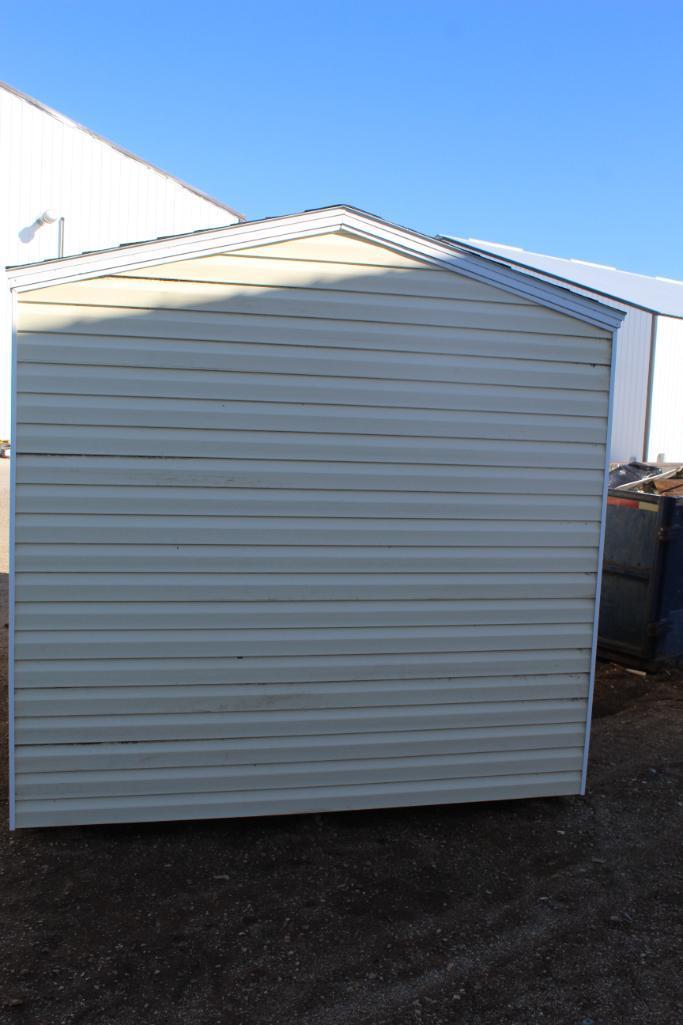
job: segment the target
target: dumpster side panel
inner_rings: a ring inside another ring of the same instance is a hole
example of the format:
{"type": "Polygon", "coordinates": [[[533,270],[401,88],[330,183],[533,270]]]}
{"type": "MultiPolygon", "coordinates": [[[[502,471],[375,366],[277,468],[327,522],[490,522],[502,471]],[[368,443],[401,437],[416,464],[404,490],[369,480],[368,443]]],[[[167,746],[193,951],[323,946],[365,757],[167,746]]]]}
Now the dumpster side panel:
{"type": "Polygon", "coordinates": [[[619,653],[645,659],[652,655],[652,639],[648,634],[648,625],[652,620],[652,591],[659,546],[658,537],[661,515],[659,501],[654,497],[648,500],[630,497],[611,490],[608,498],[600,614],[599,642],[601,654],[619,653]]]}
{"type": "Polygon", "coordinates": [[[657,659],[678,660],[683,656],[683,498],[667,497],[668,515],[662,540],[663,554],[658,594],[658,610],[657,621],[661,626],[656,635],[656,655],[657,659]]]}
{"type": "Polygon", "coordinates": [[[683,499],[660,495],[611,491],[608,501],[599,632],[600,656],[646,663],[678,658],[683,654],[683,499]]]}

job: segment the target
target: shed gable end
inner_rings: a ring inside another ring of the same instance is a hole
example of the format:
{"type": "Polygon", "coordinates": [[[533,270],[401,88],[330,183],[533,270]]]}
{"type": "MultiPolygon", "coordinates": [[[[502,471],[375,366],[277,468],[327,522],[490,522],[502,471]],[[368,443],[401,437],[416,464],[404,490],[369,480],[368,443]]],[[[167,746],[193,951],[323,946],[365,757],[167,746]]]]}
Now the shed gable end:
{"type": "Polygon", "coordinates": [[[328,233],[147,266],[21,293],[18,305],[17,370],[15,693],[17,823],[24,826],[352,808],[579,792],[591,657],[610,375],[610,340],[604,330],[509,292],[347,233],[328,233]]]}

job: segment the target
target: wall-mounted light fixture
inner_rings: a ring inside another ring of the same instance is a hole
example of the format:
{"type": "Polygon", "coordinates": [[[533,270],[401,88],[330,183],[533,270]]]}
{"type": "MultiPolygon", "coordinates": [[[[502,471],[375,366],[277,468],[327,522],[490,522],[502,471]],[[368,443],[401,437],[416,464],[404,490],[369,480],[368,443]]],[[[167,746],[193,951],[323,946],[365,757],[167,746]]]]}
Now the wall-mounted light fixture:
{"type": "Polygon", "coordinates": [[[35,224],[37,228],[44,225],[53,223],[59,219],[59,215],[57,211],[51,208],[48,208],[36,219],[35,224]]]}
{"type": "Polygon", "coordinates": [[[23,243],[27,243],[32,241],[36,233],[41,227],[57,222],[57,245],[58,251],[57,255],[61,258],[64,254],[64,217],[59,215],[58,211],[52,208],[47,208],[43,212],[31,225],[22,229],[19,233],[19,237],[23,243]]]}

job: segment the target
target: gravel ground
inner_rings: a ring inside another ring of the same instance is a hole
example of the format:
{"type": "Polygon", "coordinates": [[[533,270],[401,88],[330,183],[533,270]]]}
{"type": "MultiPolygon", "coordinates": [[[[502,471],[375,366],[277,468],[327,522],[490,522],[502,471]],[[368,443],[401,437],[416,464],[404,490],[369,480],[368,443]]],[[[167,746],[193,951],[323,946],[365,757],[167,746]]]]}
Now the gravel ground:
{"type": "Polygon", "coordinates": [[[0,832],[0,1022],[21,1025],[152,1025],[638,1025],[683,1024],[681,892],[683,676],[664,673],[642,679],[604,665],[600,669],[588,796],[465,806],[183,824],[0,832]]]}

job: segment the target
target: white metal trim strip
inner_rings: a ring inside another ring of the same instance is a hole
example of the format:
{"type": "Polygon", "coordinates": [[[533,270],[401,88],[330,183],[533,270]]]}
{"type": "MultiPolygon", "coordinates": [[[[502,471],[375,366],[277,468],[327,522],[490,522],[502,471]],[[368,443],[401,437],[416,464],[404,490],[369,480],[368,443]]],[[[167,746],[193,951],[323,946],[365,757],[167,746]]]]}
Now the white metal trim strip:
{"type": "Polygon", "coordinates": [[[11,410],[10,459],[10,502],[9,525],[9,623],[8,652],[8,737],[9,759],[8,785],[9,795],[9,830],[14,831],[16,822],[15,811],[16,776],[15,753],[15,675],[14,671],[15,631],[15,536],[16,490],[17,384],[17,364],[18,360],[16,319],[17,309],[17,300],[15,295],[11,295],[12,317],[11,356],[11,377],[10,394],[11,410]]]}
{"type": "Polygon", "coordinates": [[[590,665],[589,686],[586,709],[586,719],[584,749],[582,762],[581,785],[580,794],[584,797],[586,789],[595,681],[597,652],[599,632],[599,620],[607,508],[610,461],[610,448],[614,401],[614,384],[616,364],[618,330],[614,330],[612,338],[611,368],[606,440],[604,476],[597,566],[593,634],[590,665]]]}

